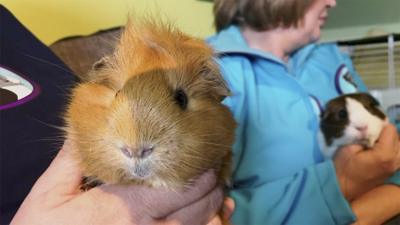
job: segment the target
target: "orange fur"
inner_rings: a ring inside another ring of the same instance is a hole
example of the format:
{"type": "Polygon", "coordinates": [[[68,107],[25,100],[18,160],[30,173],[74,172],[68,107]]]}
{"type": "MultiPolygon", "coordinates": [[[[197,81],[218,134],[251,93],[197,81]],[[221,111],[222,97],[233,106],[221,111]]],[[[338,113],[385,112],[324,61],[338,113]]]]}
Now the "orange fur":
{"type": "Polygon", "coordinates": [[[213,58],[213,51],[203,41],[184,34],[170,25],[149,20],[139,23],[129,22],[114,53],[106,58],[103,66],[90,72],[88,81],[79,85],[75,88],[65,117],[67,125],[67,135],[76,145],[75,157],[80,163],[86,176],[92,176],[107,183],[133,183],[151,186],[161,186],[174,189],[189,184],[195,177],[212,168],[218,171],[221,183],[225,183],[229,180],[231,167],[231,148],[234,138],[235,122],[228,108],[221,104],[222,99],[229,94],[228,90],[213,58]],[[129,151],[129,154],[136,155],[143,146],[152,146],[153,151],[147,158],[127,157],[120,151],[125,145],[129,151]],[[187,104],[184,108],[177,103],[176,96],[181,89],[187,97],[187,104]]]}

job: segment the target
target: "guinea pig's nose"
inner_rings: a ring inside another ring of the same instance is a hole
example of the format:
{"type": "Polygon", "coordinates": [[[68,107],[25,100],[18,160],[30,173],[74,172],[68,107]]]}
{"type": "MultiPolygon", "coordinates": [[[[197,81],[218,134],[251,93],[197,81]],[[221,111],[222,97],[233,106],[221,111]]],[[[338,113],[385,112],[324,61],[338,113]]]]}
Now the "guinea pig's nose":
{"type": "Polygon", "coordinates": [[[361,126],[356,126],[356,129],[361,132],[366,132],[368,128],[368,125],[359,125],[361,126]]]}
{"type": "Polygon", "coordinates": [[[138,148],[135,152],[135,156],[139,158],[145,158],[149,156],[153,152],[154,148],[153,146],[145,146],[138,148]]]}
{"type": "Polygon", "coordinates": [[[125,156],[129,158],[135,157],[138,158],[142,158],[142,159],[147,157],[153,152],[154,148],[153,146],[145,146],[138,148],[133,148],[126,146],[124,146],[120,148],[120,149],[125,156]]]}
{"type": "Polygon", "coordinates": [[[132,149],[131,148],[127,146],[124,146],[120,148],[121,151],[126,157],[131,158],[133,157],[132,153],[132,149]]]}

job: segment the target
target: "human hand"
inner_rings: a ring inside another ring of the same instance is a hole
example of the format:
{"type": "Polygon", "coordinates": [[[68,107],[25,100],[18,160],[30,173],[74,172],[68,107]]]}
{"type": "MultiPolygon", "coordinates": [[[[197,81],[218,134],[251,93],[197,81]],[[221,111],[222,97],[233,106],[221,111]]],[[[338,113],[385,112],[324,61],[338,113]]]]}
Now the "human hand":
{"type": "Polygon", "coordinates": [[[30,224],[55,224],[64,225],[95,224],[102,225],[117,224],[121,225],[140,224],[205,224],[213,218],[219,210],[223,200],[223,194],[221,188],[217,188],[215,175],[211,172],[207,172],[194,182],[192,186],[179,193],[172,191],[157,189],[134,185],[129,186],[103,185],[81,193],[80,188],[82,175],[77,165],[71,156],[68,150],[71,146],[66,143],[48,168],[35,184],[12,220],[11,225],[30,224]]]}
{"type": "Polygon", "coordinates": [[[354,145],[343,147],[337,154],[334,159],[337,176],[341,189],[346,199],[350,201],[377,186],[381,184],[398,170],[400,166],[400,147],[399,138],[396,129],[393,125],[390,124],[385,126],[377,142],[372,149],[364,150],[360,145],[354,145]]]}

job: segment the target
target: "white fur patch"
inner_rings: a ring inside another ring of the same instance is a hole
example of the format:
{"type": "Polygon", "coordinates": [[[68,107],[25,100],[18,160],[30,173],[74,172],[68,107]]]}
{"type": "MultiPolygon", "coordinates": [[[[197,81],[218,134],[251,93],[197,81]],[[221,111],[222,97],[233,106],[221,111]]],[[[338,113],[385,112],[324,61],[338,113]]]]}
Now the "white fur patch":
{"type": "Polygon", "coordinates": [[[343,136],[334,140],[332,144],[328,146],[326,143],[324,136],[320,129],[318,134],[318,138],[323,155],[327,158],[332,158],[337,150],[339,148],[346,145],[353,144],[362,144],[369,148],[372,147],[378,138],[382,129],[388,122],[387,118],[383,120],[369,112],[361,103],[354,99],[350,98],[346,98],[346,106],[348,113],[349,123],[345,129],[343,136]],[[363,133],[359,128],[367,127],[363,133]]]}

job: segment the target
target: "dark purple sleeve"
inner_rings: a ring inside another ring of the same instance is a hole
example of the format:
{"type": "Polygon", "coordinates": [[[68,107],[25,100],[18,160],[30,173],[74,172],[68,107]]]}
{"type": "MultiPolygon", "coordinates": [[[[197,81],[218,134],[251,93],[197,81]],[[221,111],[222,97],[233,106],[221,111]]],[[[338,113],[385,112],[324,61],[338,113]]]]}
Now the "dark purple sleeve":
{"type": "MultiPolygon", "coordinates": [[[[8,224],[23,200],[36,180],[47,167],[63,143],[62,132],[56,128],[62,126],[62,112],[64,111],[69,89],[74,85],[74,77],[70,69],[65,66],[62,61],[55,56],[50,49],[30,33],[4,6],[0,5],[0,67],[13,72],[32,85],[33,89],[31,94],[21,99],[14,101],[4,98],[13,98],[12,92],[2,88],[0,111],[0,220],[1,224],[8,224]]],[[[2,79],[3,87],[7,86],[7,81],[3,75],[2,79]]]]}

